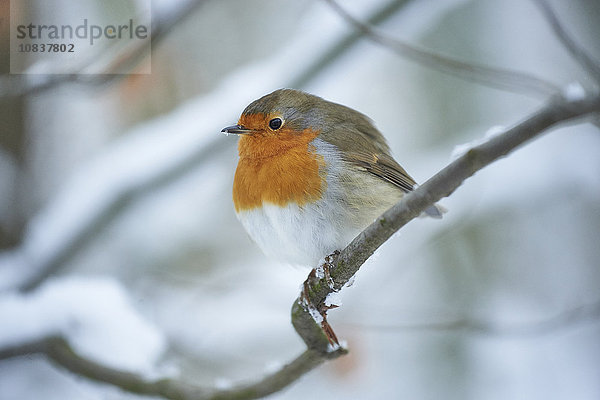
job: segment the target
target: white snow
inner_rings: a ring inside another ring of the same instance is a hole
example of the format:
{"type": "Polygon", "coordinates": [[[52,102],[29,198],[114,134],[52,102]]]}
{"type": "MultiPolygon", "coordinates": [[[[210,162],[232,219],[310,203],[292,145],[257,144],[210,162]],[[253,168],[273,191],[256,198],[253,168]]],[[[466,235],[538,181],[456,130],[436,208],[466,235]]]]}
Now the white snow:
{"type": "Polygon", "coordinates": [[[0,292],[17,287],[23,279],[26,263],[21,252],[17,251],[6,251],[0,254],[0,292]]]}
{"type": "Polygon", "coordinates": [[[353,286],[353,285],[355,281],[355,276],[356,275],[352,276],[344,286],[344,288],[347,288],[353,286]]]}
{"type": "Polygon", "coordinates": [[[341,349],[347,349],[347,342],[343,340],[340,340],[338,344],[333,343],[329,343],[327,348],[327,352],[331,353],[337,351],[341,349]]]}
{"type": "Polygon", "coordinates": [[[317,309],[310,302],[303,298],[302,300],[302,304],[301,304],[304,309],[307,310],[315,322],[320,325],[323,321],[323,317],[317,309]]]}
{"type": "Polygon", "coordinates": [[[4,321],[0,334],[0,347],[15,345],[55,335],[65,337],[77,352],[106,365],[147,374],[152,372],[154,365],[166,348],[166,341],[158,329],[138,314],[127,295],[127,290],[112,278],[66,278],[47,281],[38,291],[28,294],[6,293],[0,297],[0,320],[4,321]]]}
{"type": "Polygon", "coordinates": [[[576,101],[581,100],[585,97],[586,93],[585,89],[580,82],[571,82],[565,87],[563,91],[563,95],[567,100],[572,101],[576,101]]]}
{"type": "Polygon", "coordinates": [[[266,364],[264,370],[266,375],[267,374],[272,374],[278,372],[284,365],[281,361],[275,360],[271,360],[266,364]]]}
{"type": "Polygon", "coordinates": [[[505,127],[498,125],[494,125],[487,130],[483,138],[479,138],[467,143],[455,145],[451,154],[451,159],[452,161],[457,159],[466,153],[471,149],[484,143],[497,136],[498,136],[506,131],[505,127]]]}
{"type": "Polygon", "coordinates": [[[338,306],[338,307],[342,305],[342,301],[341,299],[342,295],[342,291],[334,291],[330,293],[326,297],[325,301],[325,305],[328,306],[338,306]]]}
{"type": "Polygon", "coordinates": [[[220,378],[215,379],[214,385],[216,389],[221,390],[227,390],[232,389],[234,385],[233,384],[230,379],[222,377],[220,378]]]}

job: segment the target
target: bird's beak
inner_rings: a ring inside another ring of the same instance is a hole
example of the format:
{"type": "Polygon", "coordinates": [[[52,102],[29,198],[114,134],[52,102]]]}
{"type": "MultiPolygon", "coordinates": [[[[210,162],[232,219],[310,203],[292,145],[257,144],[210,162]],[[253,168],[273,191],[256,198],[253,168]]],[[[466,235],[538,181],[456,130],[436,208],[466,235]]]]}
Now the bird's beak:
{"type": "Polygon", "coordinates": [[[251,133],[251,130],[241,125],[234,125],[223,128],[221,132],[227,134],[246,135],[251,133]]]}

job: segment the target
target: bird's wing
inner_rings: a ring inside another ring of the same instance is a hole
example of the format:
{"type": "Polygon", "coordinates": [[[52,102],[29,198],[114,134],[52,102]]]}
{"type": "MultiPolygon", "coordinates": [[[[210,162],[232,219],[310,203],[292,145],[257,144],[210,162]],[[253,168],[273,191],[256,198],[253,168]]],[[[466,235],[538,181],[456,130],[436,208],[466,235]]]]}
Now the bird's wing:
{"type": "Polygon", "coordinates": [[[384,137],[374,126],[370,119],[362,114],[344,107],[345,115],[337,121],[330,121],[331,127],[321,134],[321,138],[340,149],[344,160],[373,175],[396,186],[405,192],[412,191],[416,183],[412,177],[397,163],[389,153],[389,148],[384,137]]]}
{"type": "Polygon", "coordinates": [[[412,191],[417,183],[414,180],[392,157],[387,154],[361,151],[348,152],[344,155],[344,159],[348,162],[376,176],[381,179],[390,183],[396,186],[405,192],[412,191]]]}
{"type": "MultiPolygon", "coordinates": [[[[394,159],[390,154],[389,147],[384,137],[375,127],[370,119],[364,115],[347,107],[333,104],[329,106],[335,108],[335,113],[330,113],[326,119],[328,126],[321,132],[320,137],[324,140],[336,146],[341,152],[342,156],[345,161],[374,176],[397,187],[404,192],[410,192],[415,188],[416,182],[394,159]]],[[[427,215],[440,219],[445,210],[442,206],[432,205],[424,211],[427,215]]]]}

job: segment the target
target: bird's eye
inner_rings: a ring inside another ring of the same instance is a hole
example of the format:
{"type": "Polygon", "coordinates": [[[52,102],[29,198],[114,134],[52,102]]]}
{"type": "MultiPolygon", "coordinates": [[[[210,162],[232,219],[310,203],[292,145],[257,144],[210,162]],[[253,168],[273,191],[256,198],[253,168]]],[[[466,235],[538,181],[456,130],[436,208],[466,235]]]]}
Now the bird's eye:
{"type": "Polygon", "coordinates": [[[280,118],[274,118],[269,121],[269,126],[272,130],[276,130],[280,128],[282,126],[283,122],[280,118]]]}

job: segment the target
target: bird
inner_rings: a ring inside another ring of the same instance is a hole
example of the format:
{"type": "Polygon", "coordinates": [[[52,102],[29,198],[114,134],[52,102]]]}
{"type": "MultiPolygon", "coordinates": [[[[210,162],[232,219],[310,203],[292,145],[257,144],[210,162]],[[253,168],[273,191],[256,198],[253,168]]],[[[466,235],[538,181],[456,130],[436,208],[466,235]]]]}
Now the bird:
{"type": "MultiPolygon", "coordinates": [[[[276,90],[250,103],[243,111],[237,124],[223,128],[221,132],[238,136],[238,162],[234,177],[232,196],[236,215],[248,234],[267,256],[288,264],[315,267],[327,256],[346,247],[358,234],[384,212],[417,186],[416,182],[393,158],[385,138],[367,116],[351,108],[299,90],[285,88],[276,90]]],[[[446,209],[438,205],[432,205],[423,213],[435,218],[441,218],[446,209]]]]}

